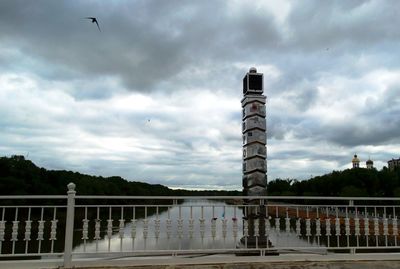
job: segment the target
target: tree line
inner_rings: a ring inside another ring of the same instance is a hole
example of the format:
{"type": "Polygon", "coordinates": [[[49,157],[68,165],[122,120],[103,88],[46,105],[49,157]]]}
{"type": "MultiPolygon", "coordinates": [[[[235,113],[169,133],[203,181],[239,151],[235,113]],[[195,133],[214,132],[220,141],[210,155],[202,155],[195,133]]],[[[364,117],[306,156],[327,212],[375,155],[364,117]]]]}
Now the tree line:
{"type": "Polygon", "coordinates": [[[320,176],[313,177],[307,180],[300,181],[295,179],[277,179],[268,183],[268,194],[279,196],[332,196],[347,197],[400,197],[400,169],[391,171],[384,166],[382,170],[364,168],[348,169],[341,171],[336,171],[320,176]]]}
{"type": "Polygon", "coordinates": [[[202,191],[180,190],[174,190],[159,184],[150,184],[142,182],[130,181],[124,179],[118,176],[108,177],[86,175],[76,172],[62,170],[56,171],[38,167],[31,161],[26,159],[22,156],[15,155],[10,157],[0,157],[0,195],[65,195],[67,191],[67,185],[71,182],[75,182],[77,194],[82,195],[104,195],[149,196],[187,196],[196,195],[213,196],[218,195],[222,196],[227,195],[241,195],[241,191],[224,191],[210,190],[202,191]]]}
{"type": "MultiPolygon", "coordinates": [[[[68,183],[73,182],[77,185],[76,190],[79,195],[121,195],[134,196],[138,195],[151,196],[211,196],[216,195],[225,196],[235,196],[242,195],[242,191],[226,191],[208,190],[204,191],[174,190],[162,185],[133,181],[129,181],[117,176],[109,177],[93,176],[65,170],[56,171],[38,167],[31,161],[17,155],[9,157],[0,157],[0,195],[47,195],[66,194],[68,183]]],[[[301,196],[339,196],[346,197],[353,196],[400,197],[400,170],[391,171],[385,167],[381,170],[360,168],[338,171],[300,181],[295,179],[276,179],[269,182],[267,186],[268,195],[301,196]]]]}

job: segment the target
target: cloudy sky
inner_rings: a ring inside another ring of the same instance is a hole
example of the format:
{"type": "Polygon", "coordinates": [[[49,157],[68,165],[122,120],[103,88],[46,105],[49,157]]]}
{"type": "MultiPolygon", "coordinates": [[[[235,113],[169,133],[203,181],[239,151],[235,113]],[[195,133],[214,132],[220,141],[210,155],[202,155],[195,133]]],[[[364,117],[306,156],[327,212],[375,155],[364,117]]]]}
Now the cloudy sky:
{"type": "Polygon", "coordinates": [[[1,0],[0,5],[0,156],[24,155],[41,167],[76,171],[93,175],[111,176],[116,175],[132,180],[163,184],[171,187],[241,189],[241,118],[242,78],[252,65],[264,74],[265,93],[267,97],[268,155],[268,180],[280,177],[303,179],[350,167],[352,155],[357,152],[364,167],[369,155],[378,169],[387,164],[387,160],[400,157],[400,3],[396,1],[216,1],[150,1],[29,1],[1,0]],[[101,32],[88,20],[88,16],[98,17],[101,32]]]}

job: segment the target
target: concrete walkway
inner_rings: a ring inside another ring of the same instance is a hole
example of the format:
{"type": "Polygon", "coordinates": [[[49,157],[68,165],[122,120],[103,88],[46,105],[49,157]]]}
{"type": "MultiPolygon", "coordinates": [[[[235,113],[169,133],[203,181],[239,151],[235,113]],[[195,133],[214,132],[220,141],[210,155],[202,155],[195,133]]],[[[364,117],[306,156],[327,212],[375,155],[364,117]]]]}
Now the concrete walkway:
{"type": "MultiPolygon", "coordinates": [[[[389,269],[400,268],[400,253],[395,253],[391,254],[359,254],[355,255],[343,254],[316,255],[314,254],[286,254],[278,256],[249,256],[217,255],[197,257],[147,257],[98,260],[78,260],[74,261],[74,268],[91,269],[178,269],[204,269],[208,268],[217,269],[300,269],[321,269],[325,268],[332,269],[389,269]]],[[[62,268],[62,260],[39,260],[37,261],[0,261],[0,268],[9,269],[49,269],[62,268]]]]}

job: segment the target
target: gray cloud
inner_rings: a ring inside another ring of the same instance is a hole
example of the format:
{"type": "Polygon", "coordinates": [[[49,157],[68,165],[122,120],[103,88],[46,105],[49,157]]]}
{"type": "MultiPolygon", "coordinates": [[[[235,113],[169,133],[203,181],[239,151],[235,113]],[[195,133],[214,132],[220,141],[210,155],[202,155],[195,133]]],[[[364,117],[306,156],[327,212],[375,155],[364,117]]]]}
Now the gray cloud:
{"type": "Polygon", "coordinates": [[[380,1],[332,1],[321,6],[317,1],[313,1],[299,2],[291,8],[296,11],[291,13],[288,20],[289,24],[296,30],[293,33],[293,43],[302,48],[312,50],[320,48],[327,48],[334,49],[338,46],[341,50],[350,49],[355,46],[363,50],[371,46],[378,46],[384,42],[396,40],[399,38],[399,34],[394,23],[387,23],[390,21],[395,22],[399,20],[397,13],[399,11],[395,1],[386,2],[383,6],[380,1]]]}
{"type": "Polygon", "coordinates": [[[265,2],[246,3],[226,1],[201,2],[189,1],[122,1],[118,2],[58,1],[0,1],[0,151],[4,154],[28,154],[40,165],[55,169],[69,169],[97,175],[120,175],[133,180],[141,179],[173,186],[202,185],[241,186],[241,147],[240,118],[241,80],[250,66],[255,66],[265,74],[269,155],[269,178],[282,177],[306,178],[310,176],[345,168],[353,154],[376,156],[380,166],[399,151],[399,68],[400,57],[398,23],[399,6],[393,1],[334,1],[323,3],[316,1],[280,2],[278,6],[270,6],[265,2]],[[88,20],[86,16],[98,16],[102,33],[88,20]]]}
{"type": "Polygon", "coordinates": [[[400,132],[400,118],[397,116],[400,115],[400,88],[398,84],[387,89],[386,90],[384,95],[373,104],[371,104],[367,101],[361,111],[350,121],[338,126],[332,126],[335,135],[330,136],[333,141],[339,144],[348,146],[363,145],[379,145],[391,143],[399,143],[400,139],[398,135],[400,132]]]}
{"type": "Polygon", "coordinates": [[[209,67],[209,59],[222,66],[233,57],[245,57],[257,50],[265,50],[281,38],[269,14],[255,14],[250,9],[245,10],[235,17],[228,16],[227,2],[219,1],[201,5],[197,3],[181,1],[162,3],[158,1],[136,2],[126,2],[121,14],[121,7],[85,2],[69,2],[50,3],[46,1],[33,2],[19,1],[11,2],[7,1],[2,3],[1,23],[2,29],[0,39],[5,40],[11,45],[19,48],[21,52],[46,66],[39,71],[41,75],[50,79],[63,79],[66,72],[70,77],[95,79],[99,76],[119,76],[130,91],[152,91],[157,84],[167,81],[191,67],[209,67]],[[82,19],[89,14],[98,16],[103,32],[99,33],[89,21],[82,19]],[[208,14],[221,14],[218,16],[208,16],[208,14]]]}

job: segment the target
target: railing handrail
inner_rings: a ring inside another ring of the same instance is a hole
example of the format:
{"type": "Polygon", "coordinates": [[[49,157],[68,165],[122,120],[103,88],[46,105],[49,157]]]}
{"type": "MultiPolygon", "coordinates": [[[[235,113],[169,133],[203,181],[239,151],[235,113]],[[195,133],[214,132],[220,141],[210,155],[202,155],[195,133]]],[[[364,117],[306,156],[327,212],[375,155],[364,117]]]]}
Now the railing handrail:
{"type": "MultiPolygon", "coordinates": [[[[106,195],[76,195],[74,199],[120,199],[137,200],[141,199],[148,200],[155,200],[153,199],[162,200],[203,200],[207,199],[214,200],[282,200],[336,200],[345,201],[354,200],[361,201],[359,200],[368,201],[400,201],[400,197],[359,197],[317,196],[132,196],[106,195]]],[[[28,199],[66,199],[69,197],[66,195],[0,195],[0,200],[28,199]]]]}
{"type": "Polygon", "coordinates": [[[74,198],[79,199],[127,199],[136,200],[141,199],[150,200],[154,199],[163,200],[202,200],[206,199],[215,200],[276,200],[340,200],[347,201],[352,200],[383,201],[400,201],[400,197],[345,197],[309,196],[116,196],[114,195],[110,196],[78,195],[74,198]]]}
{"type": "Polygon", "coordinates": [[[66,195],[0,195],[0,201],[1,199],[5,200],[22,199],[66,199],[69,197],[66,195]]]}

